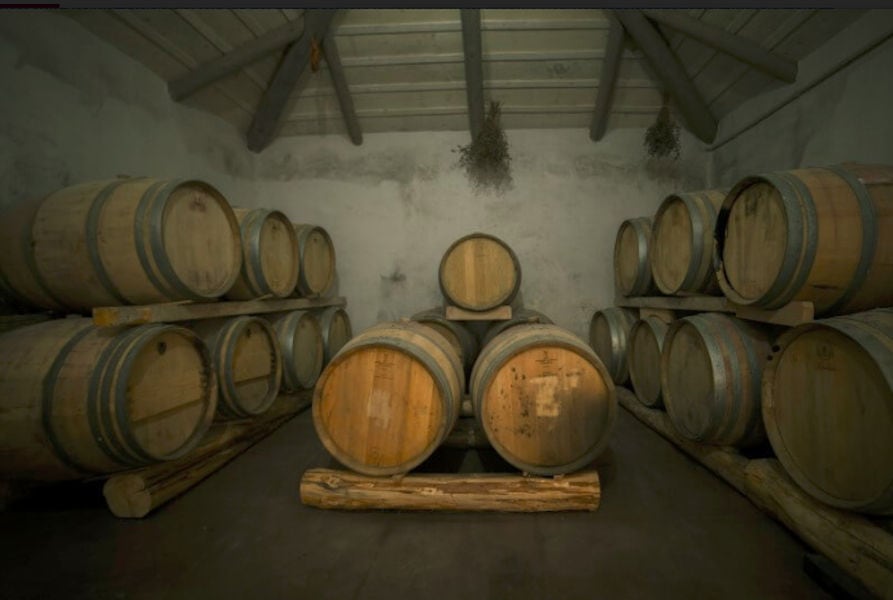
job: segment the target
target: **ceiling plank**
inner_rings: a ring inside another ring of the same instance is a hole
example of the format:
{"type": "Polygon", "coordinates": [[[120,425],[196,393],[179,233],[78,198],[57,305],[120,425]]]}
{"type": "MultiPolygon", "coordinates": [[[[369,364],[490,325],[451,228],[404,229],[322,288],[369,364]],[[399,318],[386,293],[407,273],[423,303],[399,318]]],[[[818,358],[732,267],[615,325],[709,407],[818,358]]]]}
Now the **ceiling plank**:
{"type": "Polygon", "coordinates": [[[312,39],[324,39],[336,11],[323,9],[308,9],[304,16],[304,31],[302,36],[292,44],[286,53],[273,79],[265,92],[246,136],[248,149],[258,153],[268,146],[274,137],[288,100],[292,93],[298,80],[310,61],[312,39]]]}
{"type": "Polygon", "coordinates": [[[483,76],[482,50],[480,9],[461,9],[462,36],[466,81],[466,86],[469,121],[472,140],[476,139],[482,130],[484,119],[483,76]]]}
{"type": "Polygon", "coordinates": [[[329,67],[329,71],[335,91],[350,139],[357,147],[363,143],[363,135],[341,62],[336,42],[331,32],[323,40],[323,53],[329,67]]]}
{"type": "Polygon", "coordinates": [[[777,79],[790,83],[796,80],[797,72],[797,62],[776,54],[745,38],[731,34],[723,28],[715,27],[681,13],[677,10],[665,10],[645,9],[643,12],[646,17],[663,24],[756,68],[777,79]]]}
{"type": "Polygon", "coordinates": [[[611,107],[618,74],[623,52],[623,47],[625,34],[622,25],[613,18],[610,27],[605,59],[602,68],[592,122],[590,126],[590,140],[595,141],[601,140],[607,130],[607,122],[611,107]]]}
{"type": "Polygon", "coordinates": [[[630,36],[637,44],[672,96],[692,132],[701,140],[709,142],[715,139],[718,125],[706,103],[677,59],[656,29],[639,10],[616,10],[614,13],[630,36]]]}
{"type": "Polygon", "coordinates": [[[242,45],[216,59],[211,60],[198,66],[186,75],[168,82],[168,87],[171,97],[176,101],[180,101],[204,87],[213,83],[227,75],[241,69],[301,37],[304,31],[304,21],[298,20],[287,24],[268,33],[252,41],[242,45]]]}

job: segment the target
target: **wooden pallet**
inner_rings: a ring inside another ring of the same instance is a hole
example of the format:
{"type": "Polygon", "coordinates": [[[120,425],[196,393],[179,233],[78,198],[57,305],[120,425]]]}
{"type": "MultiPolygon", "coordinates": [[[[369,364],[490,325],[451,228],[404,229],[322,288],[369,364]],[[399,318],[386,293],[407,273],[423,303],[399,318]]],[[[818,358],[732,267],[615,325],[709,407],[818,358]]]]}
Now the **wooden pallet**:
{"type": "Polygon", "coordinates": [[[734,449],[704,445],[687,440],[678,434],[664,411],[648,408],[641,404],[629,390],[617,387],[619,403],[640,420],[737,489],[761,509],[784,524],[803,540],[864,586],[872,593],[883,598],[893,598],[893,536],[884,525],[863,516],[824,505],[802,491],[787,474],[777,459],[759,459],[749,460],[734,449]]]}
{"type": "Polygon", "coordinates": [[[220,301],[203,303],[181,302],[134,306],[97,307],[92,310],[94,325],[105,327],[186,321],[251,314],[259,314],[347,305],[344,297],[331,298],[286,298],[260,299],[245,301],[220,301]]]}
{"type": "Polygon", "coordinates": [[[508,305],[504,305],[487,311],[472,311],[449,305],[445,307],[445,319],[453,321],[491,321],[508,320],[512,318],[512,307],[508,305]]]}
{"type": "Polygon", "coordinates": [[[732,314],[738,318],[777,325],[796,326],[814,320],[814,305],[807,301],[798,301],[792,302],[778,309],[768,310],[734,304],[724,296],[666,296],[626,297],[617,295],[615,299],[615,306],[640,309],[641,317],[647,316],[647,310],[702,312],[720,312],[732,314]]]}
{"type": "Polygon", "coordinates": [[[201,445],[186,456],[179,459],[113,475],[104,484],[103,493],[110,511],[116,516],[122,518],[142,518],[157,508],[192,488],[272,432],[311,404],[311,392],[305,392],[294,395],[281,395],[266,413],[259,418],[215,423],[201,445]]]}
{"type": "Polygon", "coordinates": [[[306,505],[326,509],[361,510],[485,511],[518,512],[595,511],[600,503],[600,482],[596,471],[587,471],[561,477],[531,477],[515,474],[409,474],[398,477],[371,477],[350,472],[326,469],[309,469],[302,476],[300,486],[301,501],[306,505]]]}

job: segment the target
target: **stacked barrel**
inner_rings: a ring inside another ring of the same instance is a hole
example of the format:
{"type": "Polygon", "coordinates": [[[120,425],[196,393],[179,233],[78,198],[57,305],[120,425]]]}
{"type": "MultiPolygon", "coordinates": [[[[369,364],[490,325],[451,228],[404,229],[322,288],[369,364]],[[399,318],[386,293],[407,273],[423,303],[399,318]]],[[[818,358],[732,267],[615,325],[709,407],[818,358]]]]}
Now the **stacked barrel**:
{"type": "Polygon", "coordinates": [[[730,308],[753,307],[755,318],[794,302],[810,302],[818,319],[786,329],[719,313],[691,313],[641,309],[607,308],[593,315],[591,344],[609,366],[616,383],[630,382],[639,400],[650,408],[664,408],[679,435],[699,443],[743,447],[768,443],[789,474],[808,494],[832,506],[874,514],[893,513],[893,360],[893,166],[847,164],[823,168],[807,168],[745,177],[724,194],[716,190],[670,195],[660,206],[647,233],[648,218],[631,219],[620,226],[615,247],[615,269],[618,293],[624,297],[653,294],[652,286],[666,295],[724,294],[730,308]]]}
{"type": "Polygon", "coordinates": [[[314,298],[328,293],[334,279],[334,252],[328,234],[320,227],[295,225],[279,210],[233,208],[214,186],[199,180],[174,181],[145,178],[123,178],[73,185],[37,200],[20,203],[0,214],[0,295],[17,306],[53,312],[54,319],[4,332],[0,339],[0,477],[9,479],[60,480],[108,473],[184,456],[201,441],[213,420],[256,418],[269,409],[279,392],[313,388],[328,351],[333,353],[350,338],[350,323],[342,308],[332,307],[319,312],[301,311],[200,320],[179,325],[156,323],[131,327],[98,327],[85,317],[94,307],[178,302],[283,298],[298,294],[314,298]]]}
{"type": "MultiPolygon", "coordinates": [[[[475,332],[462,321],[449,319],[443,306],[424,310],[401,322],[376,324],[347,343],[324,370],[315,389],[313,412],[315,427],[324,445],[339,462],[360,473],[376,476],[406,473],[423,462],[442,444],[460,417],[462,398],[468,380],[474,416],[493,448],[509,463],[523,472],[553,476],[578,470],[590,464],[605,447],[617,413],[614,386],[605,365],[584,342],[537,311],[516,305],[509,320],[476,321],[483,325],[475,332]]],[[[477,312],[485,320],[488,311],[512,302],[521,284],[520,260],[506,243],[491,235],[477,233],[459,239],[447,249],[440,264],[439,279],[446,304],[477,312]]]]}

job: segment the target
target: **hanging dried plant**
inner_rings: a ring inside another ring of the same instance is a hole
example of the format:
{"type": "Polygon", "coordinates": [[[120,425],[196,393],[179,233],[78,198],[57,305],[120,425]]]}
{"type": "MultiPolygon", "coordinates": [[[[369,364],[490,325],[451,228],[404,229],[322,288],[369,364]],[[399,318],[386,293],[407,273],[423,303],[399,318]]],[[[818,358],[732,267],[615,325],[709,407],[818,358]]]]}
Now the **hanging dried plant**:
{"type": "Polygon", "coordinates": [[[679,126],[672,118],[669,107],[668,98],[664,96],[663,104],[656,121],[646,132],[644,144],[650,157],[659,158],[670,156],[675,160],[680,157],[679,126]]]}
{"type": "Polygon", "coordinates": [[[480,132],[470,144],[458,147],[455,151],[460,153],[459,166],[465,169],[467,175],[477,191],[488,189],[502,191],[511,186],[512,180],[510,166],[511,159],[506,135],[500,124],[500,102],[491,101],[480,132]]]}

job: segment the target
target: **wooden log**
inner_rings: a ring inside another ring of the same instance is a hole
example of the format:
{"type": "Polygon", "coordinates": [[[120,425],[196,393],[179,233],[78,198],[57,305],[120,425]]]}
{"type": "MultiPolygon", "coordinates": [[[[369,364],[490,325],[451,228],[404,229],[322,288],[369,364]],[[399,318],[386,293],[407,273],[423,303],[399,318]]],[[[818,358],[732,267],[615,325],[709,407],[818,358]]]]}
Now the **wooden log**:
{"type": "Polygon", "coordinates": [[[557,478],[528,477],[508,474],[460,474],[410,475],[400,478],[376,478],[327,469],[310,469],[305,472],[301,480],[300,489],[301,500],[306,505],[327,509],[366,510],[426,510],[523,512],[596,511],[600,501],[600,483],[597,471],[588,471],[557,478]]]}
{"type": "Polygon", "coordinates": [[[443,446],[446,447],[463,449],[472,448],[490,448],[491,446],[483,430],[474,417],[464,417],[457,420],[456,425],[444,441],[443,446]]]}
{"type": "Polygon", "coordinates": [[[113,476],[106,481],[102,491],[109,509],[115,516],[122,518],[142,518],[157,508],[192,488],[273,431],[300,411],[310,406],[310,398],[305,394],[298,396],[281,396],[261,419],[230,422],[215,425],[201,446],[188,455],[180,459],[113,476]]]}
{"type": "Polygon", "coordinates": [[[343,306],[347,303],[343,297],[330,298],[293,298],[202,303],[170,303],[135,306],[114,306],[93,308],[93,324],[102,327],[108,327],[151,323],[188,321],[248,314],[260,314],[336,306],[343,306]]]}
{"type": "Polygon", "coordinates": [[[863,517],[823,505],[802,491],[786,474],[778,461],[773,459],[751,460],[745,470],[745,493],[757,506],[783,523],[806,542],[860,582],[874,594],[881,598],[893,598],[893,536],[863,517]]]}
{"type": "Polygon", "coordinates": [[[503,305],[487,311],[472,311],[454,306],[446,306],[445,311],[445,318],[449,320],[464,321],[480,321],[503,320],[508,320],[512,318],[512,307],[508,305],[503,305]]]}

